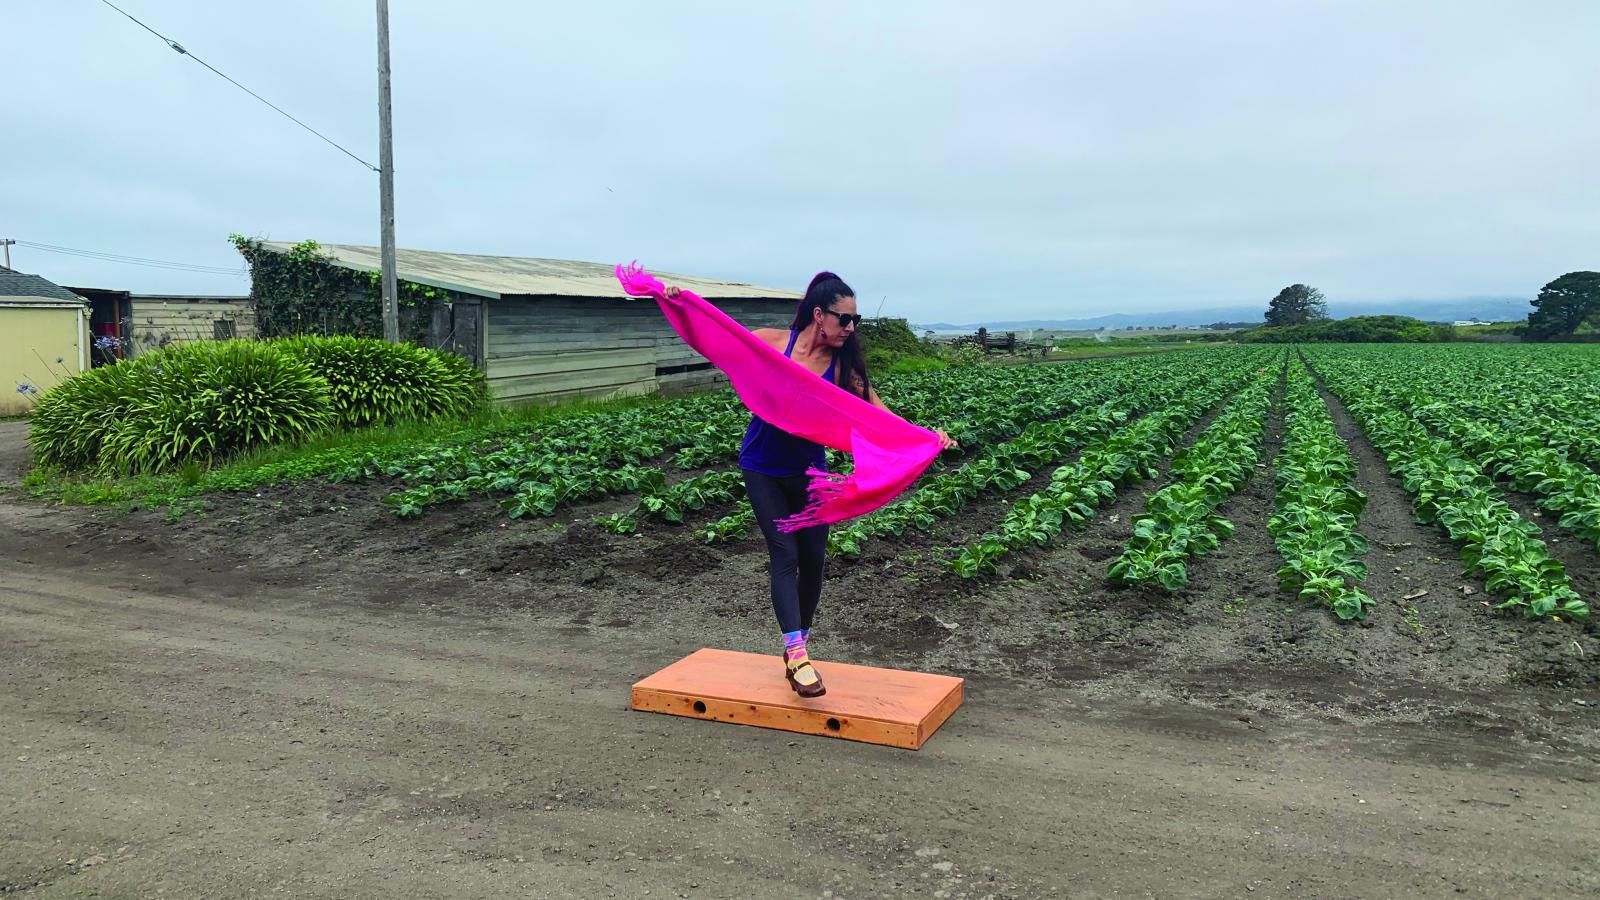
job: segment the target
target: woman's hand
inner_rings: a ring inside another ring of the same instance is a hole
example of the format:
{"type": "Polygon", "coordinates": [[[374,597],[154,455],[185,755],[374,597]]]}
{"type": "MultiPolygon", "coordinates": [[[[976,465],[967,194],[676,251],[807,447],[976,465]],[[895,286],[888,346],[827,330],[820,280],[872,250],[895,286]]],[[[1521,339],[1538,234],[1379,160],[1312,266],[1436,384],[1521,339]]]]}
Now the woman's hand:
{"type": "Polygon", "coordinates": [[[958,449],[960,445],[943,430],[937,430],[935,433],[941,441],[941,450],[958,449]]]}
{"type": "Polygon", "coordinates": [[[680,293],[680,288],[674,285],[667,285],[665,289],[665,296],[669,299],[677,299],[680,293]]]}

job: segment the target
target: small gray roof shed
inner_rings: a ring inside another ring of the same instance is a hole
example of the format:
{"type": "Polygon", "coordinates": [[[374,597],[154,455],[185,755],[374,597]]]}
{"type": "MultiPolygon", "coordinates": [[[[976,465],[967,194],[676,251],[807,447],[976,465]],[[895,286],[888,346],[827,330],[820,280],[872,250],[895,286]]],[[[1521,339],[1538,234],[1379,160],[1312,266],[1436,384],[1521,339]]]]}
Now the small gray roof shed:
{"type": "Polygon", "coordinates": [[[23,303],[37,304],[58,302],[85,305],[87,301],[74,293],[39,276],[21,273],[0,265],[0,301],[12,305],[23,303]]]}

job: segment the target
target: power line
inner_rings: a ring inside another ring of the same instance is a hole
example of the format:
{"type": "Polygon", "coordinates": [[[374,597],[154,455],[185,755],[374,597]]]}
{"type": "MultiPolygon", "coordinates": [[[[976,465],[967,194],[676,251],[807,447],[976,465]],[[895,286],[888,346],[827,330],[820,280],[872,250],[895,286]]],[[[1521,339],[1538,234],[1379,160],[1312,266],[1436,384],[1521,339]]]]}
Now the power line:
{"type": "Polygon", "coordinates": [[[168,45],[172,50],[193,60],[274,110],[372,171],[380,173],[380,169],[363,159],[274,104],[249,89],[193,54],[178,42],[161,34],[129,13],[113,4],[108,0],[100,0],[103,4],[123,15],[168,45]]]}
{"type": "Polygon", "coordinates": [[[233,268],[159,260],[40,243],[23,240],[15,240],[15,245],[42,251],[118,263],[164,269],[236,276],[243,274],[243,267],[233,268]]]}
{"type": "Polygon", "coordinates": [[[43,251],[106,261],[160,268],[222,274],[241,274],[242,268],[231,268],[151,259],[84,249],[39,243],[23,240],[16,240],[16,245],[43,251]]]}

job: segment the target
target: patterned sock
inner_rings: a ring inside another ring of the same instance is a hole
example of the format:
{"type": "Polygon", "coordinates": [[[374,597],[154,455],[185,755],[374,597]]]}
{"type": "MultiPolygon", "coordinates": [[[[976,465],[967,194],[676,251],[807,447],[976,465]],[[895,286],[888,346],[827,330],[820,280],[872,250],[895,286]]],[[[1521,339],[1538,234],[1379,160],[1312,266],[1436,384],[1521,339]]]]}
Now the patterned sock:
{"type": "MultiPolygon", "coordinates": [[[[784,633],[785,655],[786,665],[790,671],[795,671],[798,667],[794,664],[801,661],[809,663],[804,630],[784,633]]],[[[814,668],[804,667],[795,677],[803,684],[809,685],[818,681],[814,668]]]]}
{"type": "Polygon", "coordinates": [[[783,633],[784,647],[786,657],[804,654],[807,638],[806,629],[783,633]]]}
{"type": "Polygon", "coordinates": [[[808,626],[807,628],[802,628],[800,632],[801,636],[801,641],[805,642],[809,641],[811,630],[808,626]]]}

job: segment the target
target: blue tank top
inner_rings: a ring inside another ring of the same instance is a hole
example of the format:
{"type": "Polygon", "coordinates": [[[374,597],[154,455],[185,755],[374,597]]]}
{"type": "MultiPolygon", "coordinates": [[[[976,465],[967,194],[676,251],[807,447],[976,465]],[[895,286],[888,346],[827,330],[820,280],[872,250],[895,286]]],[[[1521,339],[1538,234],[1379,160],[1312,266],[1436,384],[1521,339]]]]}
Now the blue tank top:
{"type": "MultiPolygon", "coordinates": [[[[744,437],[739,457],[740,468],[775,477],[788,477],[805,474],[809,468],[825,469],[826,465],[825,449],[819,444],[782,430],[754,415],[744,437]]],[[[797,332],[791,331],[784,355],[790,357],[797,337],[797,332]]],[[[821,376],[825,381],[833,378],[836,362],[834,358],[821,376]]]]}

